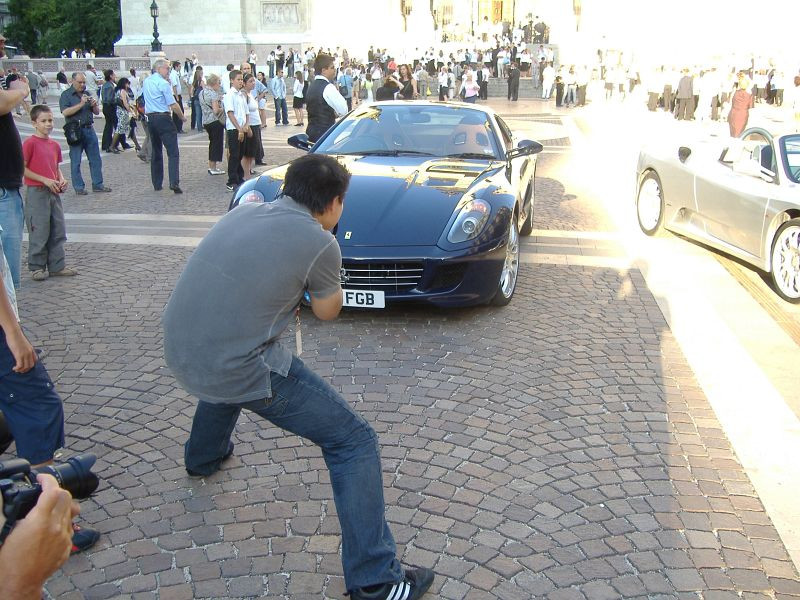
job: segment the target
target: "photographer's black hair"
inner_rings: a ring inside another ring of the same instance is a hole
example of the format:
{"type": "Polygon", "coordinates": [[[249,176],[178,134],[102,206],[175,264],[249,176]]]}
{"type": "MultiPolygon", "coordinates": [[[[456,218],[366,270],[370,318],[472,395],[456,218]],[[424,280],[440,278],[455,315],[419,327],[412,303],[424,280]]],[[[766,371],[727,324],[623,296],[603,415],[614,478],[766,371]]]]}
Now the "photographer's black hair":
{"type": "Polygon", "coordinates": [[[283,195],[289,196],[298,203],[306,207],[315,215],[323,214],[337,195],[343,200],[350,181],[350,172],[335,159],[330,156],[322,154],[309,154],[293,161],[288,168],[286,173],[283,190],[283,195]]]}

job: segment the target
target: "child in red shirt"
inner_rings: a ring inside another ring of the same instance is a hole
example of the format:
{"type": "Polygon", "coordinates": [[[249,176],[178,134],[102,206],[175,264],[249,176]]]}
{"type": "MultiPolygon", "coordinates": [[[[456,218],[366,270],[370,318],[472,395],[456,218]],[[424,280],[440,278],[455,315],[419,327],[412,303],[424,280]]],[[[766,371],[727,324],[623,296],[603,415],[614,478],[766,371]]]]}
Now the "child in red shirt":
{"type": "Polygon", "coordinates": [[[53,114],[47,106],[37,105],[31,110],[30,117],[35,129],[34,134],[23,143],[23,154],[25,166],[24,182],[26,186],[24,215],[29,237],[28,266],[34,281],[42,281],[51,276],[73,276],[77,274],[76,270],[65,267],[65,257],[64,244],[66,240],[65,222],[62,203],[59,194],[66,190],[67,182],[59,168],[62,157],[60,146],[49,137],[53,127],[53,114]]]}

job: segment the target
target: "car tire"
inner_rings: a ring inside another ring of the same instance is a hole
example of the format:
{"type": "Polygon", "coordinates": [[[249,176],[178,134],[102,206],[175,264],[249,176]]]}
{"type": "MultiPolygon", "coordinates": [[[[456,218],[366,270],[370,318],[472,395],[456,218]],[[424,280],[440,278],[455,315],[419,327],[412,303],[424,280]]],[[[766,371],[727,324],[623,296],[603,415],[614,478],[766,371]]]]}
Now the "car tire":
{"type": "Polygon", "coordinates": [[[638,190],[636,200],[636,214],[638,223],[641,229],[646,235],[651,236],[658,234],[661,229],[663,222],[665,205],[663,189],[660,178],[655,171],[650,170],[643,177],[638,190]]]}
{"type": "Polygon", "coordinates": [[[520,250],[519,233],[517,223],[517,216],[516,212],[511,219],[506,247],[506,255],[501,272],[497,290],[490,303],[495,306],[506,306],[511,300],[515,291],[519,270],[519,258],[520,250]]]}
{"type": "Polygon", "coordinates": [[[779,227],[773,239],[771,255],[771,269],[770,274],[774,290],[784,300],[791,303],[800,303],[800,219],[795,218],[785,222],[779,227]]]}
{"type": "Polygon", "coordinates": [[[525,236],[531,235],[533,228],[534,211],[533,202],[533,192],[534,180],[531,178],[526,194],[523,206],[527,203],[528,207],[528,214],[520,229],[520,235],[525,236]]]}

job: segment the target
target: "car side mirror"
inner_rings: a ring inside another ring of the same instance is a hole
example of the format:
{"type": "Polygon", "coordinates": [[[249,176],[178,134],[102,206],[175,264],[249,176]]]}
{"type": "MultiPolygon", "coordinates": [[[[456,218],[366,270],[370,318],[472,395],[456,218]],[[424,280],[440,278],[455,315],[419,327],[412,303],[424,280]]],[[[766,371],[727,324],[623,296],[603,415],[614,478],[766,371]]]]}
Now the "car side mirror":
{"type": "Polygon", "coordinates": [[[306,133],[301,133],[288,138],[287,142],[291,146],[304,151],[309,151],[314,145],[314,143],[310,141],[306,133]]]}
{"type": "Polygon", "coordinates": [[[543,149],[543,145],[536,141],[524,139],[519,142],[517,148],[512,149],[507,152],[507,160],[511,160],[518,157],[536,154],[541,152],[543,149]]]}

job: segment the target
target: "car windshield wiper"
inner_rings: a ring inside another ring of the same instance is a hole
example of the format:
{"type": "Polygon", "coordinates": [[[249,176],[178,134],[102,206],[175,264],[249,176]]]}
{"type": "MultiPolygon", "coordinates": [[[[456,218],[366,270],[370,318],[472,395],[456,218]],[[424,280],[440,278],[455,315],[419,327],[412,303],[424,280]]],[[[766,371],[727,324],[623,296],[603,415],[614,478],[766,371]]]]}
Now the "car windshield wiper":
{"type": "Polygon", "coordinates": [[[461,153],[459,154],[450,154],[445,156],[445,158],[452,158],[475,159],[492,160],[496,160],[495,156],[490,154],[476,153],[461,153]]]}
{"type": "Polygon", "coordinates": [[[393,150],[387,149],[376,149],[374,150],[368,150],[352,152],[339,153],[345,155],[353,155],[376,156],[398,156],[402,154],[412,155],[435,156],[434,154],[427,152],[413,150],[397,149],[393,150]]]}

